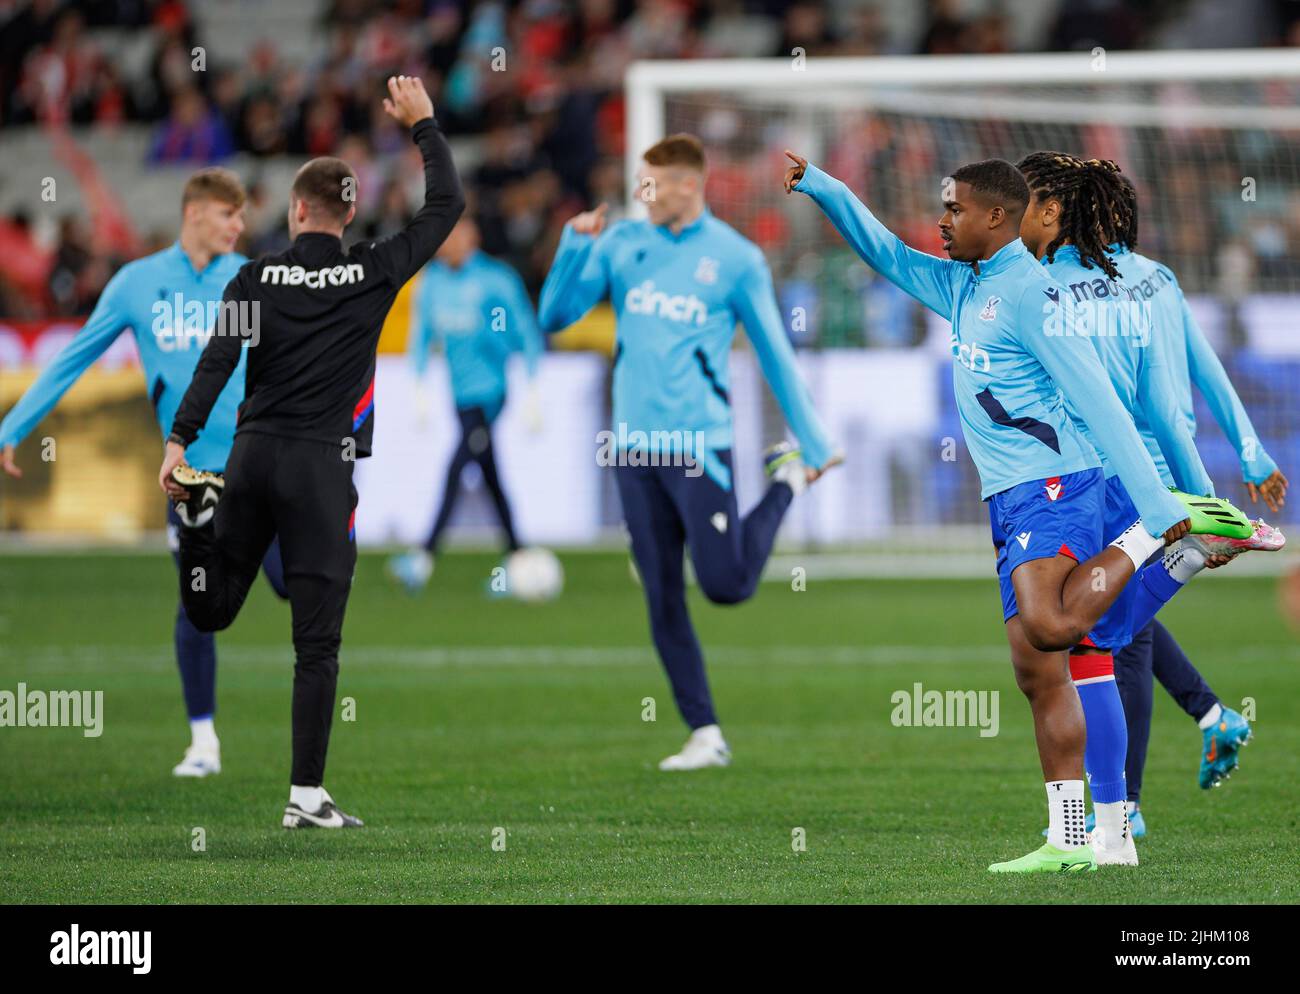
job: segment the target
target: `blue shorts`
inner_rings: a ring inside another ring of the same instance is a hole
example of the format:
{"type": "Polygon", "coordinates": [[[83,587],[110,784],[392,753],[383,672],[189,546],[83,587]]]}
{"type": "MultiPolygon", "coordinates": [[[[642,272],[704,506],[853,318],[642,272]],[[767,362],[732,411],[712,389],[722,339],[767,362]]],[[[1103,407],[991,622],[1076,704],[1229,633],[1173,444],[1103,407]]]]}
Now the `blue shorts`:
{"type": "MultiPolygon", "coordinates": [[[[1090,633],[1091,640],[1097,647],[1118,651],[1132,642],[1134,634],[1131,630],[1130,611],[1133,597],[1136,591],[1136,581],[1130,581],[1090,633]]],[[[1140,516],[1119,478],[1115,476],[1106,480],[1104,524],[1104,543],[1111,542],[1136,522],[1140,516]]]]}
{"type": "Polygon", "coordinates": [[[1005,621],[1019,613],[1010,574],[1023,562],[1065,554],[1083,563],[1102,549],[1103,509],[1106,492],[1104,475],[1098,467],[1056,477],[1023,483],[989,497],[989,512],[1005,621]]]}

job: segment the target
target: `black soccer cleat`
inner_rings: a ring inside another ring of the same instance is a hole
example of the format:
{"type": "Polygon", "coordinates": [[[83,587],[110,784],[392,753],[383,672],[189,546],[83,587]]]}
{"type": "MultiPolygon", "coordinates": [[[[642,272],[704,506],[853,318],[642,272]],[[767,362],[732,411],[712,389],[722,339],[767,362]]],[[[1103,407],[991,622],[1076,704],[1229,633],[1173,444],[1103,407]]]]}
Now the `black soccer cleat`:
{"type": "Polygon", "coordinates": [[[172,469],[171,480],[188,490],[188,497],[174,499],[173,504],[178,517],[184,526],[192,528],[202,527],[211,521],[225,485],[224,477],[219,474],[195,469],[183,463],[172,469]]]}
{"type": "Polygon", "coordinates": [[[328,793],[323,791],[323,801],[321,806],[316,812],[308,812],[292,802],[286,807],[282,824],[285,829],[306,828],[350,828],[363,827],[364,823],[361,819],[344,813],[337,807],[328,793]]]}

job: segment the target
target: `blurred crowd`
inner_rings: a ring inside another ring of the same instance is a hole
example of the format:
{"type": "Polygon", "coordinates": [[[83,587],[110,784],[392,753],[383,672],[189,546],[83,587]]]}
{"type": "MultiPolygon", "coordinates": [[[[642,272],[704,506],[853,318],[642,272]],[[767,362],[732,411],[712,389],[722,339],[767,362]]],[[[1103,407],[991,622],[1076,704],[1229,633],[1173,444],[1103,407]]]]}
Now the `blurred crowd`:
{"type": "MultiPolygon", "coordinates": [[[[510,259],[536,292],[565,218],[597,201],[623,202],[624,70],[633,59],[784,55],[799,47],[809,55],[1000,53],[1014,50],[1008,16],[996,3],[971,16],[958,0],[929,0],[919,35],[903,44],[887,35],[878,2],[811,0],[327,0],[319,6],[319,50],[302,65],[282,57],[273,38],[235,54],[210,47],[185,0],[0,0],[0,143],[6,128],[30,124],[114,126],[128,121],[151,128],[147,164],[204,165],[242,154],[254,160],[332,154],[348,159],[360,177],[359,217],[351,236],[373,238],[398,229],[409,216],[419,184],[419,159],[407,138],[380,110],[381,81],[391,73],[419,74],[430,86],[440,121],[451,137],[473,137],[479,152],[465,178],[487,251],[510,259]],[[145,72],[130,76],[96,44],[99,27],[147,34],[151,52],[145,72]],[[205,72],[192,70],[194,48],[205,48],[205,72]]],[[[95,216],[63,218],[54,244],[40,242],[26,213],[0,218],[0,317],[32,317],[85,314],[110,274],[127,259],[169,243],[175,231],[142,232],[106,239],[95,216]]],[[[1187,5],[1179,0],[1076,0],[1059,4],[1035,50],[1143,47],[1158,25],[1187,5]]],[[[283,204],[271,203],[253,168],[244,252],[255,254],[284,244],[283,204]]],[[[1275,236],[1283,254],[1300,257],[1300,208],[1275,236]]],[[[1290,4],[1279,0],[1268,43],[1292,41],[1290,4]]],[[[886,143],[870,168],[906,168],[907,147],[886,143]]],[[[893,212],[903,229],[933,221],[930,203],[893,212]]],[[[729,183],[742,182],[719,163],[712,192],[725,199],[729,183]]],[[[750,237],[773,240],[760,215],[750,237]]]]}

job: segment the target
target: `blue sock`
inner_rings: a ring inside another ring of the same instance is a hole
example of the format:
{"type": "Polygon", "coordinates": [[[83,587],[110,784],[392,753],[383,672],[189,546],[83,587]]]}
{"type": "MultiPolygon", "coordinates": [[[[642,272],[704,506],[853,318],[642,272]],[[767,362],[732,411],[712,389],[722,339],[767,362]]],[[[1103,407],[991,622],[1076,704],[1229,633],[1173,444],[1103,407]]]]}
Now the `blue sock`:
{"type": "Polygon", "coordinates": [[[1071,655],[1070,668],[1083,707],[1087,729],[1085,763],[1094,804],[1122,802],[1126,799],[1125,767],[1128,747],[1128,730],[1123,706],[1114,675],[1114,663],[1111,655],[1071,655]]]}
{"type": "Polygon", "coordinates": [[[1123,704],[1128,727],[1128,759],[1126,765],[1127,799],[1135,804],[1139,802],[1150,731],[1153,703],[1153,630],[1160,625],[1156,622],[1141,631],[1131,643],[1115,654],[1115,669],[1116,681],[1123,704]]]}
{"type": "Polygon", "coordinates": [[[1141,632],[1151,622],[1162,607],[1186,585],[1175,579],[1165,567],[1163,559],[1158,559],[1143,567],[1129,582],[1133,588],[1128,631],[1134,633],[1141,632]]]}

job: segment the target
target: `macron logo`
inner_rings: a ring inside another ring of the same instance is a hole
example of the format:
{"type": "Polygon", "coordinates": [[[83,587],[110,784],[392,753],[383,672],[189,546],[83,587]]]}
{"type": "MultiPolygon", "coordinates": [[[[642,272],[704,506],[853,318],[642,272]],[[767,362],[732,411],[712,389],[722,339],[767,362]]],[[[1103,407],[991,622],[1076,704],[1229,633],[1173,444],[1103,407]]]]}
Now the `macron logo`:
{"type": "Polygon", "coordinates": [[[653,281],[647,280],[627,291],[624,308],[630,314],[655,315],[678,323],[703,325],[707,318],[707,305],[695,295],[669,295],[657,289],[653,281]]]}
{"type": "Polygon", "coordinates": [[[148,974],[151,969],[151,931],[80,931],[79,925],[74,923],[68,931],[57,931],[51,934],[50,964],[55,965],[83,966],[88,965],[131,966],[134,974],[148,974]]]}
{"type": "Polygon", "coordinates": [[[1019,534],[1016,538],[1020,545],[1022,550],[1026,549],[1031,536],[1031,532],[1027,531],[1019,534]]]}
{"type": "Polygon", "coordinates": [[[262,271],[261,282],[265,284],[295,286],[301,285],[314,289],[330,286],[351,285],[364,280],[364,268],[359,262],[307,271],[302,266],[268,265],[262,271]]]}
{"type": "Polygon", "coordinates": [[[1052,478],[1045,482],[1045,492],[1049,501],[1056,501],[1062,493],[1062,487],[1059,478],[1052,478]]]}

